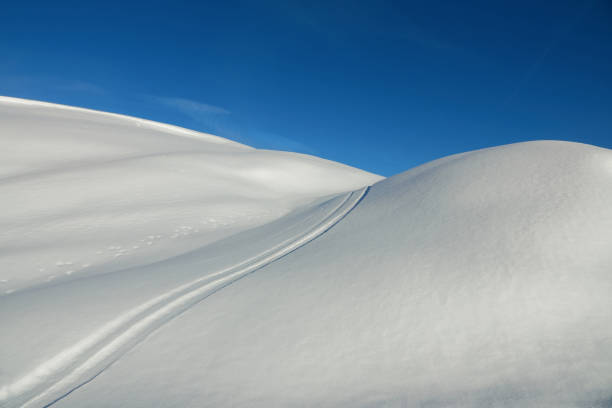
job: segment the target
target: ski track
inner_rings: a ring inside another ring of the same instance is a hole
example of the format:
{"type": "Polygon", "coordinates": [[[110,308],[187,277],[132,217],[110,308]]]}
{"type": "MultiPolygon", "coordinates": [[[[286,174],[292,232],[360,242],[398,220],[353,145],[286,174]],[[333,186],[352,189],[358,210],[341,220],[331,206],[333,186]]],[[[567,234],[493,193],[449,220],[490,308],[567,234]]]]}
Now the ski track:
{"type": "Polygon", "coordinates": [[[367,194],[369,187],[347,193],[343,200],[320,221],[298,235],[288,239],[259,254],[230,267],[203,276],[160,295],[126,312],[107,323],[91,334],[40,365],[32,371],[13,383],[0,387],[0,406],[8,408],[17,407],[47,407],[93,379],[128,351],[141,342],[149,335],[180,314],[217,291],[292,252],[318,237],[331,228],[349,213],[367,194]]]}

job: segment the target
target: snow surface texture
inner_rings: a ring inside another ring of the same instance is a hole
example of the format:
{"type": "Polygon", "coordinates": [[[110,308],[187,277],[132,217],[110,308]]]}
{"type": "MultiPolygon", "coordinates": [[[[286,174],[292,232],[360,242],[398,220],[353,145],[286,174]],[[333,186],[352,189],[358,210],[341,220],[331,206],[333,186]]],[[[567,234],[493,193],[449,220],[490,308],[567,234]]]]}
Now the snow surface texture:
{"type": "Polygon", "coordinates": [[[550,141],[516,144],[461,154],[434,161],[356,192],[308,202],[277,219],[203,244],[190,252],[157,262],[32,287],[0,297],[0,326],[5,334],[0,336],[0,406],[52,406],[65,407],[237,406],[580,407],[612,407],[612,151],[587,145],[550,141]]]}
{"type": "Polygon", "coordinates": [[[382,178],[341,164],[301,154],[258,150],[218,137],[145,120],[83,109],[0,96],[0,265],[0,295],[47,282],[72,279],[78,276],[105,273],[168,258],[279,217],[317,197],[356,189],[382,178]]]}
{"type": "MultiPolygon", "coordinates": [[[[191,306],[231,283],[257,270],[304,245],[328,230],[351,211],[364,196],[367,188],[357,191],[315,207],[316,211],[307,217],[300,217],[300,226],[294,226],[295,216],[283,221],[282,235],[271,233],[269,227],[257,230],[259,237],[251,235],[250,239],[257,238],[268,241],[265,250],[260,250],[247,257],[242,253],[242,261],[237,264],[219,269],[181,285],[121,314],[69,348],[61,351],[47,361],[0,390],[0,399],[14,406],[46,406],[93,378],[123,354],[153,331],[191,306]],[[319,214],[329,207],[333,207],[325,216],[318,218],[319,214]],[[278,241],[281,237],[285,239],[273,245],[273,240],[278,241]],[[286,239],[288,233],[296,234],[298,234],[286,239]],[[312,225],[312,219],[320,219],[312,225]]],[[[205,258],[200,252],[195,258],[202,260],[213,258],[209,252],[205,258]]],[[[38,319],[45,313],[44,309],[35,311],[38,319]]],[[[180,270],[174,278],[174,282],[180,282],[180,270]]],[[[143,268],[149,279],[151,275],[149,268],[143,268]]],[[[11,360],[10,356],[18,354],[8,352],[7,364],[11,360]]],[[[15,313],[7,317],[7,321],[16,317],[15,313]]],[[[114,276],[124,282],[123,276],[114,276]]],[[[228,253],[228,259],[236,255],[228,253]]],[[[34,348],[48,347],[44,344],[34,348]]],[[[215,270],[208,264],[208,270],[215,270]]],[[[99,286],[109,287],[108,283],[99,286]]],[[[24,320],[22,315],[16,319],[24,320]]],[[[12,364],[20,367],[24,364],[12,364]]]]}

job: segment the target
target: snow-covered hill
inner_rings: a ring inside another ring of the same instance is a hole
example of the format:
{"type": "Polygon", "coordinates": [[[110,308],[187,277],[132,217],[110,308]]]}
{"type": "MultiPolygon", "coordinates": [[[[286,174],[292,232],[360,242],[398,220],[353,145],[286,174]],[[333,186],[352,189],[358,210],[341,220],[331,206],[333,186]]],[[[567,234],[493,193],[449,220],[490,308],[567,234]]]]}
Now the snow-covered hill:
{"type": "Polygon", "coordinates": [[[279,217],[317,197],[355,189],[382,178],[347,166],[310,156],[284,152],[258,150],[218,137],[132,117],[0,96],[0,246],[0,294],[51,281],[72,279],[77,276],[105,273],[168,258],[279,217]]]}
{"type": "MultiPolygon", "coordinates": [[[[337,192],[352,184],[353,192],[326,197],[333,188],[309,191],[301,206],[292,198],[282,217],[224,236],[215,236],[186,253],[158,262],[141,261],[138,267],[77,275],[69,280],[31,287],[0,297],[0,325],[7,334],[0,337],[0,406],[102,407],[107,406],[255,407],[259,406],[612,407],[612,151],[587,145],[547,141],[495,147],[440,159],[362,189],[376,177],[329,164],[338,174],[337,192]]],[[[205,210],[215,193],[192,198],[205,210]]],[[[91,203],[77,203],[78,213],[90,210],[91,203]]],[[[225,142],[223,149],[248,149],[225,142]]],[[[79,237],[81,232],[64,229],[64,234],[79,237]]],[[[298,197],[295,191],[282,190],[286,197],[298,197]]],[[[72,256],[79,256],[78,247],[68,247],[72,256]]]]}

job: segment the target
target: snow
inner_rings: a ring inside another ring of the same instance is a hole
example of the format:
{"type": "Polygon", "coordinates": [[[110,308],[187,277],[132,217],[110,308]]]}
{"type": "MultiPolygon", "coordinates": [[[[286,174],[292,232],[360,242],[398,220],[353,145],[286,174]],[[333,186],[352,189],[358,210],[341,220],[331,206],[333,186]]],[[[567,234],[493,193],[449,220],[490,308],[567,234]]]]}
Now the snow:
{"type": "MultiPolygon", "coordinates": [[[[31,285],[0,297],[0,326],[11,335],[0,336],[0,406],[251,406],[612,407],[612,151],[582,144],[539,140],[448,156],[371,185],[377,177],[297,154],[262,152],[231,143],[208,143],[205,138],[176,140],[175,133],[159,135],[167,144],[189,142],[202,147],[209,161],[221,155],[215,174],[234,190],[230,202],[276,209],[278,198],[258,201],[257,193],[274,179],[286,174],[287,180],[273,181],[285,210],[226,235],[210,229],[209,237],[162,260],[143,257],[135,268],[115,267],[109,262],[98,273],[71,273],[70,279],[31,285]],[[320,186],[320,178],[306,179],[302,163],[338,177],[330,186],[320,186]],[[309,191],[296,191],[291,182],[291,168],[307,181],[309,191]],[[240,162],[263,170],[241,176],[233,171],[240,162]]],[[[127,206],[108,214],[112,207],[105,203],[97,210],[95,200],[71,202],[71,214],[78,220],[96,209],[102,224],[110,222],[107,238],[116,230],[130,232],[120,216],[127,206]]],[[[62,254],[49,268],[78,269],[81,249],[67,240],[53,243],[62,254]]],[[[140,228],[158,228],[173,211],[163,212],[165,206],[184,211],[187,205],[178,198],[173,205],[160,199],[158,217],[141,220],[140,228]]],[[[145,207],[145,195],[126,187],[122,195],[108,185],[95,193],[100,200],[105,196],[142,197],[134,201],[134,217],[145,207]]],[[[1,117],[42,119],[38,111],[13,103],[0,104],[1,117]]],[[[58,223],[47,228],[56,240],[65,235],[76,241],[87,232],[58,223]]],[[[197,209],[208,211],[217,195],[228,191],[211,189],[208,195],[190,196],[197,209]]],[[[171,240],[159,230],[142,235],[146,242],[166,250],[171,240]]],[[[24,247],[2,253],[19,255],[41,231],[12,237],[24,247]]],[[[183,180],[163,178],[187,157],[156,173],[160,186],[183,180]]],[[[36,224],[31,201],[23,202],[24,221],[36,224]]],[[[124,243],[108,243],[100,248],[115,254],[130,247],[124,243]]],[[[91,166],[71,167],[69,173],[78,180],[91,166]]],[[[57,108],[64,116],[60,122],[75,120],[76,112],[57,108]]],[[[142,169],[138,165],[117,170],[126,177],[142,169]]],[[[173,233],[189,232],[193,223],[179,223],[173,233]]],[[[16,201],[2,204],[3,212],[17,212],[16,201]]],[[[52,182],[56,189],[73,182],[69,177],[52,182]]],[[[99,132],[115,116],[99,117],[99,132]]],[[[208,176],[212,167],[193,167],[208,176]]],[[[50,178],[35,184],[42,191],[50,178]]],[[[123,143],[132,143],[126,128],[123,143]]],[[[59,197],[50,208],[62,208],[59,197]]],[[[17,270],[4,285],[19,277],[17,270]]]]}
{"type": "Polygon", "coordinates": [[[118,316],[69,348],[59,353],[54,357],[11,384],[5,392],[10,396],[13,403],[16,401],[23,402],[35,394],[33,399],[27,401],[29,406],[46,405],[80,385],[83,378],[94,376],[153,331],[188,308],[232,282],[253,272],[304,245],[330,228],[351,211],[364,196],[366,189],[362,189],[356,193],[349,193],[339,201],[334,207],[311,228],[300,228],[298,235],[287,239],[234,265],[196,279],[158,296],[118,316]]]}
{"type": "Polygon", "coordinates": [[[0,287],[0,294],[78,276],[106,273],[169,258],[246,229],[271,221],[321,196],[352,190],[381,179],[373,174],[311,156],[285,152],[257,150],[219,137],[135,118],[71,107],[5,97],[0,97],[0,245],[4,250],[0,262],[1,277],[5,280],[0,287]]]}

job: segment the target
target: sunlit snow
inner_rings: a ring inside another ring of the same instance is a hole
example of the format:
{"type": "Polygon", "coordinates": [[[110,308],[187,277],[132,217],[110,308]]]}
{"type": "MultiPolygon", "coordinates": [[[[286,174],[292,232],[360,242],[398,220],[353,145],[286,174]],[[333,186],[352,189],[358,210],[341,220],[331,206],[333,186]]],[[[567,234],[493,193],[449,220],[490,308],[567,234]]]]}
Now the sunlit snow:
{"type": "Polygon", "coordinates": [[[253,149],[227,140],[138,119],[3,97],[0,101],[0,195],[0,248],[0,407],[111,407],[395,406],[408,407],[612,407],[612,151],[587,145],[552,141],[522,143],[469,152],[434,161],[387,179],[311,156],[253,149]]]}

